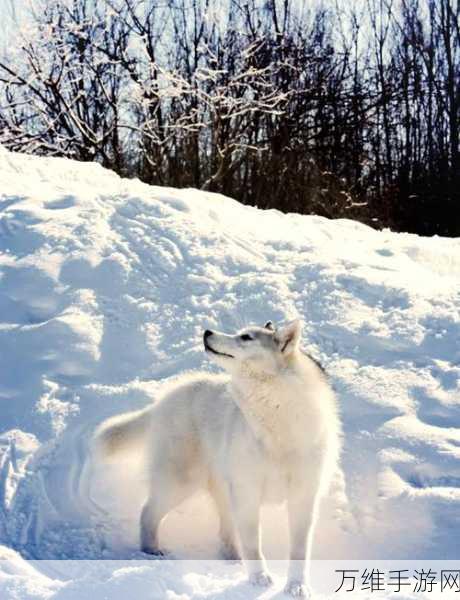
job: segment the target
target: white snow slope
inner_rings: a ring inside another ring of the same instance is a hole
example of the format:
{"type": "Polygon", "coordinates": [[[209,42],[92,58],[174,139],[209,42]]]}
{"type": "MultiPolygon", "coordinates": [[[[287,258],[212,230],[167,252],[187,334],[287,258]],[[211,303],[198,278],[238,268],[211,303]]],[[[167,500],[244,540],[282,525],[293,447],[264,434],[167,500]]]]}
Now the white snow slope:
{"type": "MultiPolygon", "coordinates": [[[[80,573],[77,567],[69,583],[39,571],[27,559],[145,559],[137,549],[137,517],[143,498],[142,470],[136,458],[111,472],[93,472],[91,488],[99,510],[78,489],[90,433],[105,417],[152,403],[161,382],[187,369],[211,368],[202,350],[201,331],[212,327],[233,331],[243,325],[301,317],[304,322],[304,346],[323,363],[338,394],[344,426],[343,482],[337,481],[323,507],[314,545],[315,559],[460,559],[460,241],[375,231],[356,222],[257,210],[219,195],[192,190],[165,189],[123,179],[97,165],[12,154],[0,148],[0,545],[0,597],[5,598],[76,598],[96,569],[80,573]]],[[[132,567],[108,567],[99,578],[100,597],[122,598],[125,584],[132,597],[141,598],[143,568],[155,572],[159,593],[150,591],[148,598],[252,598],[244,585],[232,594],[232,586],[243,577],[242,565],[221,565],[212,576],[198,571],[181,586],[167,586],[182,578],[174,562],[149,561],[132,567]]],[[[167,519],[162,530],[164,545],[181,558],[215,557],[216,519],[207,498],[196,498],[167,519]]],[[[284,512],[279,508],[266,513],[265,553],[282,559],[286,548],[284,512]]]]}

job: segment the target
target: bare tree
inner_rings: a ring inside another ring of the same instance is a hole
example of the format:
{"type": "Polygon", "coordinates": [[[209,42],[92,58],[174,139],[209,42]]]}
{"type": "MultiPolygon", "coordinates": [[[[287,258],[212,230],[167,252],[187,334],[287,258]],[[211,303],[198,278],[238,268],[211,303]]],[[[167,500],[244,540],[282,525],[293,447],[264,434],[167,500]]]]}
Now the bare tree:
{"type": "Polygon", "coordinates": [[[459,235],[460,145],[460,37],[458,0],[372,0],[350,3],[312,3],[288,0],[37,0],[37,10],[30,15],[8,54],[0,56],[0,142],[13,150],[67,156],[83,160],[96,160],[118,172],[162,185],[189,186],[223,192],[247,203],[284,210],[357,218],[370,224],[426,233],[459,235]]]}

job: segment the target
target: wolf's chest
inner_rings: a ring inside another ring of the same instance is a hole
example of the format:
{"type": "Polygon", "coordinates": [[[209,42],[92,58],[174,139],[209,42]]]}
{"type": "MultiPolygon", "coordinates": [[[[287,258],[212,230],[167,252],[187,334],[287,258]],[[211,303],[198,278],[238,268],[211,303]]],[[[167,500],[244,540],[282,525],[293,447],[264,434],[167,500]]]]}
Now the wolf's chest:
{"type": "Polygon", "coordinates": [[[300,395],[287,399],[275,394],[265,395],[247,399],[240,405],[243,413],[253,434],[269,456],[277,463],[283,456],[298,452],[303,452],[305,445],[309,441],[313,423],[318,419],[318,415],[308,408],[300,395]]]}

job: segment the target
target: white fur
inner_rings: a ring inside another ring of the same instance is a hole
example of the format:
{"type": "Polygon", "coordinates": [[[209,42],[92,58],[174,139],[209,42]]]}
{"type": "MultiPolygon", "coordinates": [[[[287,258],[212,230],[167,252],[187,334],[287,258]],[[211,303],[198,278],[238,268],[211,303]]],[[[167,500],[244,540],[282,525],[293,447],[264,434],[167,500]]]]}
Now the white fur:
{"type": "Polygon", "coordinates": [[[199,488],[206,488],[215,500],[221,523],[220,533],[223,555],[228,558],[241,556],[246,563],[250,581],[266,586],[271,582],[260,547],[259,512],[262,503],[285,501],[288,509],[290,536],[290,564],[286,589],[294,596],[307,596],[306,563],[309,559],[320,497],[325,493],[336,466],[340,448],[340,424],[333,392],[319,366],[299,349],[301,324],[296,321],[276,331],[271,325],[249,328],[234,335],[212,332],[205,333],[205,347],[209,357],[226,370],[226,376],[207,373],[185,374],[168,387],[160,400],[149,409],[109,420],[100,427],[96,435],[98,445],[111,453],[135,441],[144,444],[149,464],[150,494],[141,514],[141,546],[144,551],[159,554],[158,526],[165,515],[199,488]]]}

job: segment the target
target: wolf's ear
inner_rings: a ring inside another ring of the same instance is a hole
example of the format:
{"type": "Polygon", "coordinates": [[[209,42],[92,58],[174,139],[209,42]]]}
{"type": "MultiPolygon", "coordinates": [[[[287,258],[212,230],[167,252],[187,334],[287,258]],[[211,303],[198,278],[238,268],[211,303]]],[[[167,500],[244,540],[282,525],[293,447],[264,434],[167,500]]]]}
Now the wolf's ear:
{"type": "Polygon", "coordinates": [[[302,325],[301,321],[298,319],[289,323],[277,331],[275,335],[275,339],[281,352],[282,353],[287,356],[297,349],[299,345],[301,334],[302,325]]]}
{"type": "Polygon", "coordinates": [[[264,328],[270,330],[270,331],[274,331],[273,321],[267,321],[264,326],[264,328]]]}

